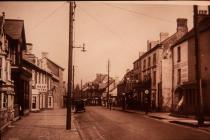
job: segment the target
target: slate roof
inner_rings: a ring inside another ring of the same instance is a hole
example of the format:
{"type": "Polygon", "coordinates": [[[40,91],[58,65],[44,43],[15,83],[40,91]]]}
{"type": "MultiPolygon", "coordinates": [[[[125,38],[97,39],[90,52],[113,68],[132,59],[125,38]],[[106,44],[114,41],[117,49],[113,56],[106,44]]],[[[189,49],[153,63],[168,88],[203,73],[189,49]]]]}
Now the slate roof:
{"type": "Polygon", "coordinates": [[[4,28],[5,34],[6,34],[13,39],[17,40],[21,39],[22,35],[22,32],[24,32],[24,21],[22,20],[10,19],[6,19],[5,22],[4,28]]]}
{"type": "Polygon", "coordinates": [[[47,60],[51,63],[52,63],[58,67],[62,70],[64,71],[65,69],[53,61],[51,60],[47,57],[44,57],[40,59],[44,59],[45,58],[47,60]]]}

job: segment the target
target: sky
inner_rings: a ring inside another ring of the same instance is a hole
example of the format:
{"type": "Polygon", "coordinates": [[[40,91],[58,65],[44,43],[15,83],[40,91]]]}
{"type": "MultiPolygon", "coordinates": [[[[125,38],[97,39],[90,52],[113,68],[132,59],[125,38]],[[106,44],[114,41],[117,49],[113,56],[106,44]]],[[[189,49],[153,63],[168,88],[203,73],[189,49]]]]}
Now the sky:
{"type": "MultiPolygon", "coordinates": [[[[94,80],[97,73],[107,73],[108,69],[108,58],[110,61],[110,76],[122,79],[127,69],[132,69],[133,63],[139,56],[139,52],[145,52],[147,47],[147,40],[159,40],[159,36],[160,32],[167,32],[171,35],[176,32],[176,18],[188,18],[188,29],[192,28],[193,9],[192,4],[198,4],[205,5],[210,4],[209,2],[175,2],[133,2],[112,2],[104,1],[98,2],[94,1],[77,1],[76,6],[74,26],[74,46],[79,47],[84,43],[87,51],[83,52],[77,48],[74,49],[73,63],[75,66],[75,82],[79,84],[82,79],[83,83],[94,80]]],[[[65,69],[64,74],[64,80],[67,81],[68,63],[68,47],[69,25],[69,3],[64,1],[56,2],[34,2],[0,2],[0,12],[5,12],[6,18],[9,19],[23,19],[26,33],[26,41],[33,44],[33,52],[36,56],[41,57],[41,52],[48,52],[50,59],[65,69]]]]}

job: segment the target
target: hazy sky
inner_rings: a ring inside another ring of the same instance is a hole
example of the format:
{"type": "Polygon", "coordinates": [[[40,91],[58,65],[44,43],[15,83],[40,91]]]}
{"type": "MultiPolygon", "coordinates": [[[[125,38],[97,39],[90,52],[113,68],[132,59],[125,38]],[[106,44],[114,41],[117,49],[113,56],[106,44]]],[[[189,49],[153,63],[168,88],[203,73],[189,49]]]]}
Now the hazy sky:
{"type": "MultiPolygon", "coordinates": [[[[176,32],[176,18],[188,18],[188,29],[192,29],[192,21],[193,11],[192,4],[196,2],[179,2],[179,5],[171,4],[167,2],[159,4],[152,2],[86,2],[78,1],[77,3],[74,26],[75,46],[79,46],[85,43],[87,51],[84,53],[79,50],[81,49],[74,49],[75,78],[76,83],[83,79],[83,82],[92,81],[95,77],[96,73],[107,73],[107,61],[110,60],[111,66],[111,76],[117,76],[120,80],[128,68],[133,68],[133,63],[138,57],[140,51],[146,51],[147,40],[159,40],[159,32],[169,32],[170,35],[176,32]]],[[[49,58],[61,66],[65,68],[64,80],[67,80],[68,46],[68,25],[69,19],[68,15],[69,9],[69,3],[62,1],[64,2],[0,2],[0,12],[5,12],[6,18],[15,19],[24,19],[26,38],[27,42],[33,43],[33,51],[39,58],[42,51],[49,52],[49,58]]]]}

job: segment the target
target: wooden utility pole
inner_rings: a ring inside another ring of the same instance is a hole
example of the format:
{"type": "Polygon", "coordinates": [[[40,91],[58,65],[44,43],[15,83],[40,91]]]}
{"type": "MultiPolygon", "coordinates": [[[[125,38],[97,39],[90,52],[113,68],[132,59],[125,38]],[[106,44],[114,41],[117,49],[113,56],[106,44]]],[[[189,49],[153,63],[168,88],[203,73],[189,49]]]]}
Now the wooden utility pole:
{"type": "Polygon", "coordinates": [[[109,83],[110,85],[109,81],[109,77],[110,67],[110,63],[108,59],[108,78],[107,85],[108,83],[107,91],[108,89],[107,94],[107,109],[109,107],[108,102],[109,104],[109,83]]]}
{"type": "Polygon", "coordinates": [[[75,98],[75,94],[74,90],[75,88],[74,83],[75,71],[75,66],[73,64],[73,69],[72,76],[73,74],[72,79],[72,87],[73,99],[75,98]]]}
{"type": "Polygon", "coordinates": [[[74,6],[72,1],[70,1],[69,8],[69,50],[68,67],[68,83],[67,100],[67,111],[66,124],[66,128],[67,130],[71,129],[71,110],[72,100],[71,102],[72,94],[72,64],[73,48],[73,14],[74,14],[73,10],[74,6]]]}
{"type": "Polygon", "coordinates": [[[196,67],[195,66],[196,74],[196,80],[197,90],[197,94],[200,96],[196,96],[200,98],[198,99],[199,105],[200,106],[196,109],[198,110],[197,115],[198,125],[200,125],[204,124],[203,106],[203,97],[202,88],[201,77],[201,73],[200,56],[200,49],[199,38],[198,23],[199,25],[198,20],[198,6],[196,5],[193,6],[194,12],[194,27],[195,43],[195,51],[196,67]]]}

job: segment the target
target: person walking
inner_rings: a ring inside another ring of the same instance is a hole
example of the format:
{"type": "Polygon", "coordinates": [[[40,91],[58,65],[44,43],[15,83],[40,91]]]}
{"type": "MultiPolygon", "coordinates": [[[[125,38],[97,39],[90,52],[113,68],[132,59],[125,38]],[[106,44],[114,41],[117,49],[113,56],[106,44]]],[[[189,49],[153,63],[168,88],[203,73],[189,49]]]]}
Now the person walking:
{"type": "Polygon", "coordinates": [[[149,94],[149,90],[145,90],[145,114],[148,114],[149,110],[149,96],[148,98],[149,94]]]}
{"type": "Polygon", "coordinates": [[[112,99],[109,99],[109,108],[111,111],[112,103],[112,99]]]}

